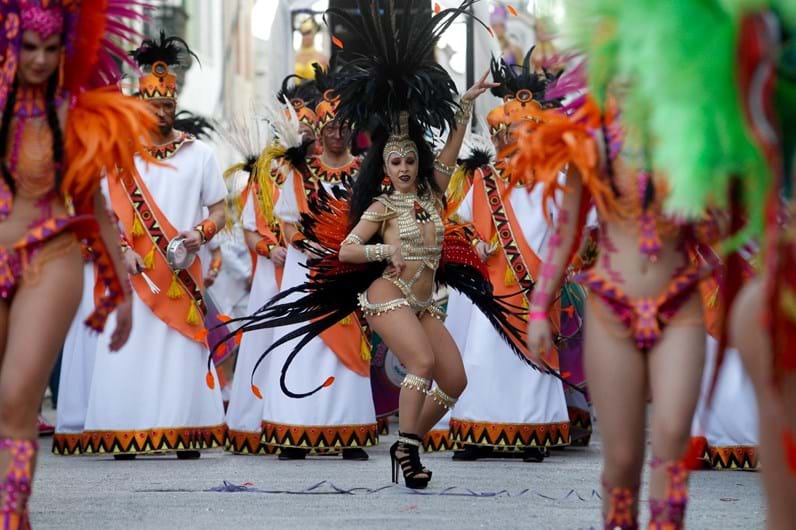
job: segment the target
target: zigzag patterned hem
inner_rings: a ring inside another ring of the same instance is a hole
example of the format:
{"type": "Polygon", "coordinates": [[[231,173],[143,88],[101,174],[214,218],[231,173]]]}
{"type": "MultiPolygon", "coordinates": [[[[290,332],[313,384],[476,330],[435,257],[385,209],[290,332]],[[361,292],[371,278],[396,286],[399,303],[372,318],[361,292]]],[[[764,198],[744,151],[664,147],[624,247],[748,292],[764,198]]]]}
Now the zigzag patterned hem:
{"type": "Polygon", "coordinates": [[[568,413],[570,419],[571,431],[571,444],[574,446],[585,447],[589,445],[591,436],[593,431],[591,415],[589,411],[576,407],[569,406],[568,413]]]}
{"type": "Polygon", "coordinates": [[[228,428],[225,447],[226,451],[238,454],[263,455],[276,454],[276,448],[266,447],[262,442],[262,431],[257,431],[253,432],[233,430],[228,428]]]}
{"type": "Polygon", "coordinates": [[[378,432],[380,436],[385,436],[389,434],[390,416],[386,416],[382,417],[377,417],[377,426],[378,432]]]}
{"type": "Polygon", "coordinates": [[[168,451],[203,450],[215,449],[224,446],[226,435],[226,425],[213,426],[164,428],[145,430],[119,431],[94,431],[83,433],[82,438],[82,447],[83,453],[88,455],[107,454],[139,454],[158,453],[168,451]]]}
{"type": "Polygon", "coordinates": [[[437,452],[453,450],[456,446],[451,436],[449,428],[448,430],[433,430],[428,432],[425,436],[423,441],[423,445],[425,452],[437,452]]]}
{"type": "Polygon", "coordinates": [[[56,432],[53,436],[52,451],[55,454],[61,456],[79,456],[83,454],[83,433],[60,433],[56,432]]]}
{"type": "Polygon", "coordinates": [[[552,447],[570,445],[570,422],[565,422],[538,424],[517,424],[483,423],[452,418],[450,422],[451,436],[454,443],[487,446],[502,449],[520,450],[529,447],[552,447]]]}
{"type": "Polygon", "coordinates": [[[359,448],[375,446],[379,443],[377,423],[360,425],[306,426],[278,424],[264,421],[262,425],[262,433],[261,444],[272,450],[279,448],[303,448],[319,454],[334,453],[349,448],[359,448]]]}
{"type": "Polygon", "coordinates": [[[708,446],[706,451],[703,457],[708,465],[714,469],[721,470],[755,470],[758,466],[758,448],[755,446],[738,446],[716,447],[708,446]]]}

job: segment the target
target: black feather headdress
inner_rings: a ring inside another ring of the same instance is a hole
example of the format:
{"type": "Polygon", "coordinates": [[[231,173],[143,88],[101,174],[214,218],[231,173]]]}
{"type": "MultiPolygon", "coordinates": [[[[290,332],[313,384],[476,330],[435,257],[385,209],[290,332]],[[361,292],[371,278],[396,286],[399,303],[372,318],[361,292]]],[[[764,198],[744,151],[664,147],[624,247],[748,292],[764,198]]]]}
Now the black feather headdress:
{"type": "Polygon", "coordinates": [[[277,94],[277,99],[284,103],[293,103],[294,107],[296,106],[295,102],[300,101],[309,108],[313,108],[321,95],[315,82],[304,78],[294,74],[291,74],[284,78],[280,90],[277,94]]]}
{"type": "MultiPolygon", "coordinates": [[[[326,13],[362,39],[366,53],[352,53],[351,60],[341,66],[340,79],[335,92],[341,98],[337,118],[361,129],[372,123],[378,128],[389,131],[398,129],[400,112],[407,112],[411,120],[425,130],[431,128],[442,130],[454,128],[457,105],[454,98],[457,92],[455,84],[448,74],[433,58],[434,48],[443,32],[449,28],[459,15],[465,14],[477,0],[464,0],[459,7],[441,10],[424,23],[409,14],[428,0],[405,0],[401,2],[403,15],[398,19],[394,0],[357,0],[358,17],[340,9],[329,9],[326,13]]],[[[334,41],[339,46],[345,46],[335,36],[334,41]]]]}
{"type": "Polygon", "coordinates": [[[215,127],[211,121],[204,117],[197,115],[185,110],[180,110],[175,117],[174,128],[180,131],[183,131],[192,135],[199,139],[204,139],[209,138],[211,133],[215,132],[215,127]]]}
{"type": "Polygon", "coordinates": [[[150,68],[158,62],[162,62],[169,66],[181,65],[186,58],[186,54],[194,58],[199,62],[198,56],[191,50],[186,41],[179,37],[175,36],[166,37],[165,31],[161,30],[159,40],[151,39],[144,40],[139,48],[138,48],[127,53],[136,63],[141,68],[150,68]]]}
{"type": "Polygon", "coordinates": [[[560,106],[561,99],[546,99],[545,94],[548,86],[558,77],[548,71],[538,72],[533,70],[531,58],[534,47],[532,47],[525,56],[522,66],[506,64],[502,59],[498,61],[493,56],[490,67],[494,82],[501,85],[491,89],[492,94],[505,100],[510,99],[517,99],[522,100],[529,97],[537,102],[544,108],[560,106]]]}

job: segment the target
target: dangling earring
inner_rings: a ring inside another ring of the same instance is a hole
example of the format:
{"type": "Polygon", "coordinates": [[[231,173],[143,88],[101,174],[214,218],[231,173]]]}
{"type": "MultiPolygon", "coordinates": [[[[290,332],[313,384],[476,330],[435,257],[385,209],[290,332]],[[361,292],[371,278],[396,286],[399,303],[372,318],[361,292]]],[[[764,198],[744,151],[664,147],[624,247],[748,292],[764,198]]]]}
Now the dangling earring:
{"type": "Polygon", "coordinates": [[[386,193],[392,190],[393,188],[392,183],[389,177],[390,176],[385,175],[382,181],[381,185],[382,193],[386,193]]]}

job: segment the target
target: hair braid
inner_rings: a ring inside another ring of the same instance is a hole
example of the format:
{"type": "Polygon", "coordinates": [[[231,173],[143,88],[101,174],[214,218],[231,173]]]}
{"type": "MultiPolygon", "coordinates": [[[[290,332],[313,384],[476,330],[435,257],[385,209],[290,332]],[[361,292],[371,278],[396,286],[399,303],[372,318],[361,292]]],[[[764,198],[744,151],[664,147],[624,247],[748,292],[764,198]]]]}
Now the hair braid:
{"type": "Polygon", "coordinates": [[[15,182],[5,161],[7,153],[12,118],[14,114],[14,109],[16,102],[18,86],[18,82],[15,78],[11,90],[8,95],[5,107],[3,110],[2,119],[0,123],[0,166],[2,166],[2,178],[13,194],[15,191],[15,182]]]}
{"type": "Polygon", "coordinates": [[[63,133],[58,115],[58,109],[56,103],[56,92],[58,87],[59,73],[57,70],[51,77],[48,83],[45,97],[47,121],[51,130],[53,147],[52,146],[55,175],[55,190],[61,191],[63,181],[65,150],[63,133]]]}

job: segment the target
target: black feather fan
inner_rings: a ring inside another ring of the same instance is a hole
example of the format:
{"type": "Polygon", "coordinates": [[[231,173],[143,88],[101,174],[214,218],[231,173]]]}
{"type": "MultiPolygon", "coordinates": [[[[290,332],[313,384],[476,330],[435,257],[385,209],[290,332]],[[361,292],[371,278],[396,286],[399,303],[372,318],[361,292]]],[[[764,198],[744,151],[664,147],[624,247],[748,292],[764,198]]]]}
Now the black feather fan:
{"type": "Polygon", "coordinates": [[[192,56],[199,62],[199,58],[182,38],[176,36],[166,37],[165,31],[161,30],[159,41],[152,39],[148,39],[144,40],[140,47],[129,52],[128,55],[137,63],[140,68],[150,67],[157,62],[161,61],[171,66],[181,64],[185,54],[192,56]]]}

